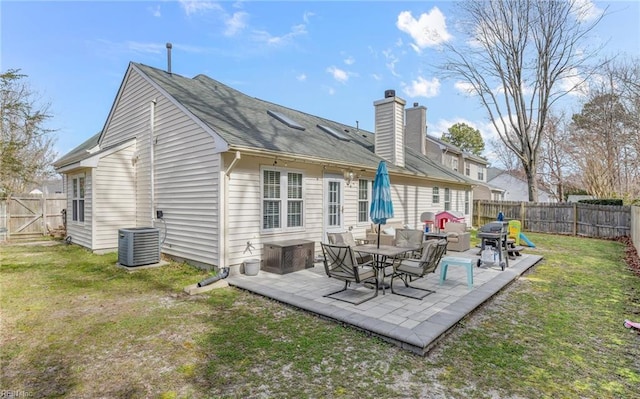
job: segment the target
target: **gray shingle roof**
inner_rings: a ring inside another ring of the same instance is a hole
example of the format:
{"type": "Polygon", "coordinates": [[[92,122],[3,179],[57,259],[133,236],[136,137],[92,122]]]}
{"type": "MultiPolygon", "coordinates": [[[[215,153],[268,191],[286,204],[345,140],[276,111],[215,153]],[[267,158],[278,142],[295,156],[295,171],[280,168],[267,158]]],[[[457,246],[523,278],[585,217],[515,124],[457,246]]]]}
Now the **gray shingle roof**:
{"type": "Polygon", "coordinates": [[[73,163],[78,162],[88,157],[89,155],[88,151],[98,145],[99,139],[101,135],[101,132],[99,132],[57,160],[53,164],[54,167],[59,168],[73,163]]]}
{"type": "MultiPolygon", "coordinates": [[[[143,74],[189,112],[218,134],[229,146],[229,150],[248,149],[280,153],[284,156],[316,160],[356,166],[375,170],[381,158],[374,153],[374,133],[249,96],[220,82],[203,75],[187,78],[180,75],[137,63],[131,63],[131,67],[143,74]],[[269,114],[269,111],[281,114],[302,126],[304,130],[295,127],[291,127],[269,114]],[[317,126],[325,126],[349,139],[346,141],[317,126]]],[[[461,174],[454,172],[406,147],[406,167],[402,168],[388,164],[389,172],[414,174],[419,176],[465,184],[473,184],[472,180],[461,174]]],[[[70,158],[72,153],[78,153],[78,148],[61,159],[70,158]]]]}

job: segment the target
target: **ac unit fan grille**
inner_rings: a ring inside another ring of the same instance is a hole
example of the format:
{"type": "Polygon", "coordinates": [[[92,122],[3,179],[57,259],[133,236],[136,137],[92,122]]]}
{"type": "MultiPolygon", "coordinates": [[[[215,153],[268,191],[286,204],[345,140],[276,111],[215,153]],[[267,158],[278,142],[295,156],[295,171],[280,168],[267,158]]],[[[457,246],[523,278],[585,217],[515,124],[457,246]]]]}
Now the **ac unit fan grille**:
{"type": "Polygon", "coordinates": [[[148,227],[142,228],[119,229],[118,255],[118,261],[121,265],[128,266],[141,266],[160,262],[160,252],[159,229],[148,227]]]}

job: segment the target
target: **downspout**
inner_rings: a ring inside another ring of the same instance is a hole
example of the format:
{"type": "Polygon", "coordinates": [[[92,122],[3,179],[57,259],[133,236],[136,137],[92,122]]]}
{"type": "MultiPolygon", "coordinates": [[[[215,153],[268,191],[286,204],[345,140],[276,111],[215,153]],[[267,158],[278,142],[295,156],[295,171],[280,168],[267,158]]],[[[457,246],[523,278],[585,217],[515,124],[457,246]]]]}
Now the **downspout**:
{"type": "Polygon", "coordinates": [[[150,209],[152,226],[155,227],[155,211],[154,213],[155,205],[155,161],[154,157],[155,149],[155,117],[156,99],[153,99],[150,103],[150,135],[149,133],[150,141],[150,199],[151,205],[150,209]]]}
{"type": "Polygon", "coordinates": [[[234,158],[224,172],[224,190],[223,213],[224,217],[223,228],[223,245],[222,247],[224,251],[223,256],[223,268],[228,270],[229,266],[229,258],[227,248],[229,248],[229,240],[228,233],[229,229],[228,212],[229,190],[229,182],[231,173],[240,159],[241,159],[241,155],[240,151],[236,151],[234,158]]]}

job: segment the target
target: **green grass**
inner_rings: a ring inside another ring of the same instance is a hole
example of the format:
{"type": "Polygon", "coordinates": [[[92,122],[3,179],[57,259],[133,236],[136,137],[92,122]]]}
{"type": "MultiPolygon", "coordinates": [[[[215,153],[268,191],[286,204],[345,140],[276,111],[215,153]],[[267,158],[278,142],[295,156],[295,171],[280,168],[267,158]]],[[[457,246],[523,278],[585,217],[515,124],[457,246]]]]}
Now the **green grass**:
{"type": "Polygon", "coordinates": [[[424,359],[360,332],[240,290],[228,287],[192,297],[184,294],[181,289],[206,277],[206,273],[182,264],[128,273],[116,267],[116,254],[94,255],[76,246],[0,246],[1,373],[0,388],[42,397],[181,398],[243,398],[252,397],[285,398],[496,398],[637,398],[640,387],[640,335],[621,326],[625,318],[640,319],[640,279],[628,271],[623,261],[624,247],[618,242],[526,233],[538,248],[526,250],[544,255],[544,260],[470,318],[424,359]]]}

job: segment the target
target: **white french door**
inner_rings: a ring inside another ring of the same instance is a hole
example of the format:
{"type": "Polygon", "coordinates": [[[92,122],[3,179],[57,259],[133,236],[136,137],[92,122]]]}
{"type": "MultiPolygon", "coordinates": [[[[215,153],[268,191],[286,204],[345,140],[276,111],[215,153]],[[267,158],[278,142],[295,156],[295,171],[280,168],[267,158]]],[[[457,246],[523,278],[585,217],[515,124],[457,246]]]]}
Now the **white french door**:
{"type": "Polygon", "coordinates": [[[343,213],[344,191],[344,180],[342,176],[338,175],[325,175],[324,182],[324,227],[323,242],[326,242],[326,233],[336,232],[340,232],[344,231],[344,217],[343,213]]]}

